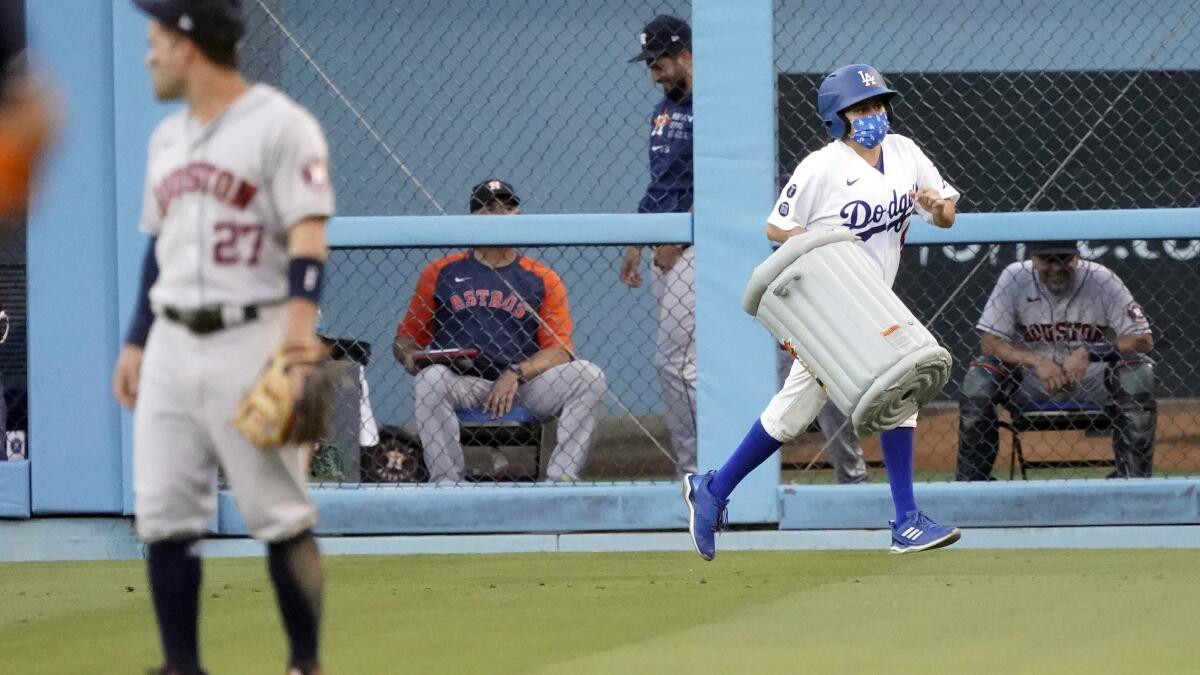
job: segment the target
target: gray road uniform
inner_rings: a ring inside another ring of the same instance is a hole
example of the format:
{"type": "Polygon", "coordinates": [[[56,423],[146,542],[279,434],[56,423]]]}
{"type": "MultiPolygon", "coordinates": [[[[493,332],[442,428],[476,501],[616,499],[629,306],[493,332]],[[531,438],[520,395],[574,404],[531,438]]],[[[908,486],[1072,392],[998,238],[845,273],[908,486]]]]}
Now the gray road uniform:
{"type": "MultiPolygon", "coordinates": [[[[655,364],[662,394],[665,420],[677,458],[676,477],[697,471],[696,383],[697,379],[695,332],[695,251],[689,244],[670,270],[664,271],[653,265],[651,290],[656,303],[657,324],[655,364]]],[[[678,101],[666,95],[656,106],[652,115],[648,146],[650,182],[638,208],[639,213],[673,213],[691,211],[693,204],[693,122],[692,102],[690,94],[678,101]]]]}
{"type": "Polygon", "coordinates": [[[307,450],[291,445],[269,453],[256,449],[232,427],[231,420],[237,404],[285,336],[289,227],[307,218],[333,215],[326,142],[315,118],[288,97],[267,85],[255,84],[212,122],[203,125],[183,109],[163,120],[150,140],[141,229],[157,238],[155,252],[160,273],[149,294],[155,317],[145,348],[135,414],[134,445],[135,510],[139,537],[151,541],[203,534],[217,506],[217,466],[223,468],[251,534],[265,541],[281,541],[314,527],[317,513],[306,492],[307,450]]]}
{"type": "MultiPolygon", "coordinates": [[[[1078,387],[1049,395],[1033,368],[1013,368],[992,357],[982,357],[971,363],[964,381],[960,404],[960,441],[957,472],[958,480],[989,480],[998,450],[997,403],[1017,407],[1054,400],[1086,402],[1104,407],[1112,417],[1116,477],[1150,476],[1156,423],[1153,363],[1143,354],[1129,353],[1112,362],[1092,362],[1078,387]]],[[[1061,363],[1075,350],[1088,344],[1112,342],[1119,336],[1152,333],[1147,318],[1120,278],[1101,264],[1080,260],[1070,290],[1059,297],[1048,292],[1038,278],[1031,261],[1013,263],[1003,270],[975,328],[1061,363]]]]}
{"type": "Polygon", "coordinates": [[[695,249],[688,246],[670,270],[664,272],[653,266],[652,294],[656,301],[657,313],[656,353],[654,361],[658,374],[665,411],[665,420],[677,458],[677,477],[697,470],[696,384],[697,378],[695,328],[695,249]]]}

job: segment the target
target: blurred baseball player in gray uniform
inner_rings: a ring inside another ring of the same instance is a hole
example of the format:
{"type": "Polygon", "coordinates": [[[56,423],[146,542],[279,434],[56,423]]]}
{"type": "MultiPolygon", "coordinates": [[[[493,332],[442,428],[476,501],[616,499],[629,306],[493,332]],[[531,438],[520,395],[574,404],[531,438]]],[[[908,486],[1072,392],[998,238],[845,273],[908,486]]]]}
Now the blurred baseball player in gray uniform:
{"type": "MultiPolygon", "coordinates": [[[[239,0],[133,0],[149,16],[147,65],[158,100],[184,100],[186,107],[161,121],[149,143],[141,229],[150,236],[136,315],[114,374],[114,392],[121,405],[134,409],[134,478],[137,533],[146,543],[150,583],[165,659],[160,673],[201,673],[197,636],[201,567],[196,545],[216,513],[218,465],[223,468],[251,535],[268,544],[268,563],[290,648],[289,674],[319,672],[317,647],[322,587],[321,557],[312,531],[318,515],[306,491],[307,450],[292,444],[268,452],[253,447],[231,424],[236,406],[280,344],[311,346],[326,256],[325,222],[334,213],[325,139],[316,120],[305,110],[273,87],[247,83],[238,70],[236,45],[245,31],[239,0]]],[[[296,367],[288,374],[301,386],[309,369],[296,367]]]]}
{"type": "Polygon", "coordinates": [[[25,24],[22,0],[0,0],[0,224],[9,225],[18,223],[26,208],[33,175],[55,125],[55,106],[45,81],[30,71],[25,55],[25,24]]]}
{"type": "MultiPolygon", "coordinates": [[[[638,207],[638,213],[690,212],[693,208],[692,91],[691,29],[687,22],[674,16],[660,15],[647,24],[640,34],[641,51],[630,62],[646,62],[652,80],[662,87],[665,94],[650,117],[649,148],[650,183],[638,207]]],[[[652,291],[658,308],[657,352],[655,361],[666,411],[665,419],[677,458],[677,477],[697,470],[695,305],[694,274],[694,251],[689,244],[662,244],[654,246],[652,291]]],[[[628,246],[619,270],[619,280],[632,287],[642,285],[642,246],[628,246]]]]}
{"type": "Polygon", "coordinates": [[[1145,355],[1154,347],[1148,319],[1120,278],[1103,265],[1079,259],[1075,241],[1033,243],[1030,261],[1012,263],[1001,274],[976,327],[982,333],[981,358],[971,363],[963,385],[960,404],[960,441],[957,470],[957,480],[990,480],[998,450],[997,403],[1017,407],[1054,401],[1089,403],[1106,409],[1112,419],[1115,469],[1110,477],[1150,477],[1156,426],[1155,378],[1152,361],[1145,355]]]}

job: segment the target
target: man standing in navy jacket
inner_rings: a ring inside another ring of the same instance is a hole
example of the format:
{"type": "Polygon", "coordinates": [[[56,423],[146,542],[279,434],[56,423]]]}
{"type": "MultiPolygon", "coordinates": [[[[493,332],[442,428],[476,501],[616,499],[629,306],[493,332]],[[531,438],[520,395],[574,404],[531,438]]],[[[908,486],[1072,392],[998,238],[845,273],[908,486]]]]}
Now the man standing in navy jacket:
{"type": "MultiPolygon", "coordinates": [[[[692,72],[691,30],[687,22],[674,16],[660,15],[647,24],[640,34],[641,51],[629,62],[645,62],[652,80],[664,90],[664,96],[651,115],[648,142],[650,182],[638,208],[639,213],[690,212],[693,206],[692,101],[692,72]]],[[[658,323],[656,365],[666,411],[665,418],[678,461],[677,476],[696,471],[697,445],[695,412],[696,378],[694,254],[690,244],[662,243],[654,246],[652,290],[657,303],[658,323]]],[[[627,249],[619,271],[620,280],[633,288],[642,285],[642,245],[631,245],[627,249]]]]}

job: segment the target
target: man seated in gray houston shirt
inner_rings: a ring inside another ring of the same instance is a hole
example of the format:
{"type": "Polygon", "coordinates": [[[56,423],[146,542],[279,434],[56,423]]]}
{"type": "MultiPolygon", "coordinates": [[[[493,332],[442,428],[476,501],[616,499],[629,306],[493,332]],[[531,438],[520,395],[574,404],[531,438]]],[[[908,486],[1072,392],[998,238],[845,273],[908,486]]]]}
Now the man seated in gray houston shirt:
{"type": "Polygon", "coordinates": [[[1148,319],[1120,278],[1103,264],[1079,259],[1076,241],[1055,241],[1030,244],[1031,260],[1012,263],[1001,274],[976,327],[982,335],[981,356],[971,363],[962,388],[960,403],[960,441],[956,474],[959,481],[990,480],[998,450],[997,403],[1016,406],[1054,401],[1088,402],[1107,411],[1112,421],[1115,468],[1109,478],[1147,477],[1151,475],[1156,423],[1155,378],[1152,361],[1146,356],[1154,346],[1148,319]]]}

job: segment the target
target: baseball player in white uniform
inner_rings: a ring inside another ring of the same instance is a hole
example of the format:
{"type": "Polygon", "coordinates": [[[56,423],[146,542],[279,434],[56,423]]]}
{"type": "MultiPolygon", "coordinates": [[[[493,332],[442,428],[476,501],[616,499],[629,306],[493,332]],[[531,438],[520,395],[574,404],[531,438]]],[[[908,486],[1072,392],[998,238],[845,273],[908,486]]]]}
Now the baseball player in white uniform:
{"type": "MultiPolygon", "coordinates": [[[[833,141],[800,162],[767,220],[767,237],[778,244],[805,232],[846,228],[857,234],[864,252],[887,285],[893,284],[910,218],[916,213],[938,227],[949,227],[954,223],[959,192],[945,182],[928,157],[909,138],[890,132],[890,101],[897,95],[875,68],[861,63],[840,68],[824,78],[818,90],[817,109],[833,141]]],[[[805,364],[797,360],[783,386],[721,470],[687,475],[683,490],[690,514],[690,529],[697,552],[708,561],[715,556],[715,533],[723,526],[729,494],[746,475],[809,426],[827,400],[826,393],[805,364]]],[[[939,525],[916,507],[912,484],[915,415],[895,429],[882,432],[881,443],[896,512],[892,528],[892,553],[905,553],[947,546],[960,538],[958,529],[939,525]]]]}
{"type": "Polygon", "coordinates": [[[956,472],[958,480],[990,480],[998,451],[997,404],[1073,409],[1084,405],[1106,410],[1111,419],[1115,462],[1111,478],[1151,477],[1157,415],[1153,361],[1149,357],[1154,341],[1148,318],[1121,279],[1113,271],[1098,263],[1079,259],[1075,241],[1049,241],[1030,244],[1031,260],[1012,263],[1003,270],[976,326],[981,335],[980,357],[971,363],[962,385],[960,405],[960,442],[956,472]]]}
{"type": "MultiPolygon", "coordinates": [[[[238,71],[236,45],[245,31],[239,0],[133,0],[149,16],[147,64],[158,100],[184,100],[186,107],[162,120],[149,142],[141,229],[150,236],[137,312],[113,376],[118,402],[134,410],[134,484],[137,533],[146,544],[150,583],[165,659],[160,673],[201,673],[196,631],[201,568],[196,544],[213,520],[217,504],[217,469],[222,467],[252,536],[267,543],[269,566],[290,648],[289,674],[319,672],[317,647],[322,587],[321,555],[312,532],[318,516],[306,491],[307,449],[291,445],[267,452],[254,448],[231,424],[236,406],[279,344],[314,344],[316,315],[326,256],[325,222],[334,213],[325,141],[317,121],[305,110],[273,87],[248,83],[238,71]]],[[[299,367],[292,372],[298,386],[307,374],[299,367]]]]}

